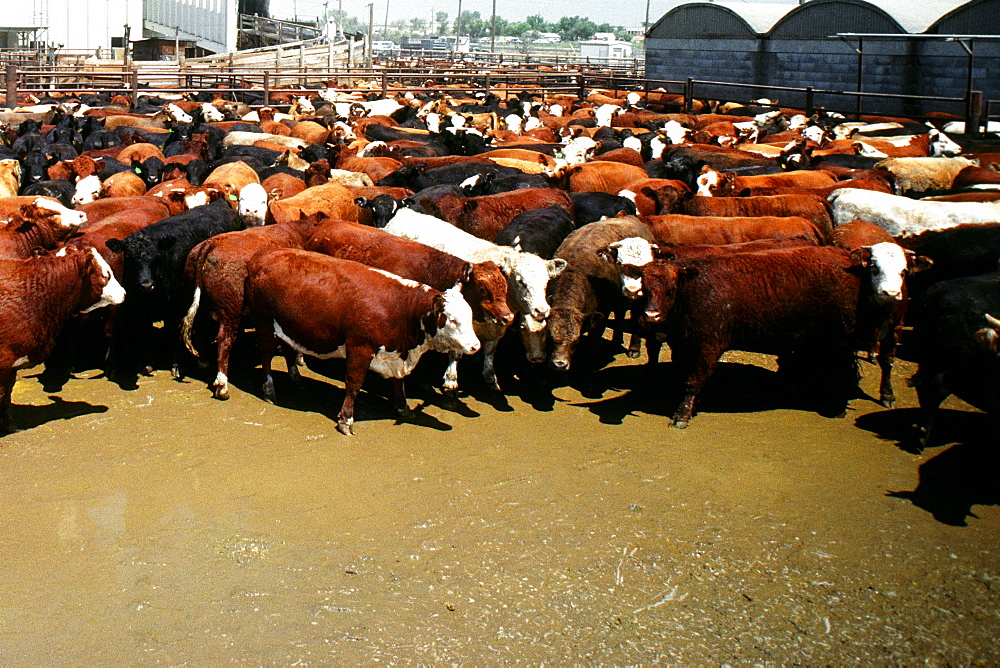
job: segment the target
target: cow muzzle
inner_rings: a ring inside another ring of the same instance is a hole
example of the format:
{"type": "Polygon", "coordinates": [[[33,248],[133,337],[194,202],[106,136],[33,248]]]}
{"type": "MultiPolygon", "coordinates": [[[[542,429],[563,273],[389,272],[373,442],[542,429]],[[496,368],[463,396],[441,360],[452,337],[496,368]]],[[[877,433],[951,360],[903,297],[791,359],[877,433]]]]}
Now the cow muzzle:
{"type": "Polygon", "coordinates": [[[657,324],[662,322],[664,318],[662,312],[650,310],[646,310],[643,315],[646,322],[652,324],[657,324]]]}
{"type": "Polygon", "coordinates": [[[534,308],[531,313],[532,317],[538,321],[543,321],[547,319],[550,313],[550,308],[547,306],[543,308],[542,307],[534,308]]]}

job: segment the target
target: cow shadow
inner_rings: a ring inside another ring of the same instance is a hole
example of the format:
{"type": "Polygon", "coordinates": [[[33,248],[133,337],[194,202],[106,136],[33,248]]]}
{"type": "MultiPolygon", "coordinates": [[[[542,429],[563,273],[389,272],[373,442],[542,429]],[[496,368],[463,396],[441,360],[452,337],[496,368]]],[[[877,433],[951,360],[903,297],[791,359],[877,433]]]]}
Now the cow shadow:
{"type": "MultiPolygon", "coordinates": [[[[639,363],[605,368],[597,371],[582,381],[568,383],[587,397],[595,397],[594,401],[578,401],[571,405],[588,408],[604,424],[621,424],[626,417],[640,413],[671,416],[683,397],[683,379],[676,364],[668,361],[652,365],[639,363]]],[[[784,409],[801,410],[824,413],[824,403],[805,385],[789,381],[777,372],[752,364],[737,362],[719,362],[712,376],[698,396],[695,415],[711,413],[752,413],[784,409]]]]}
{"type": "Polygon", "coordinates": [[[1000,451],[988,414],[951,409],[938,409],[930,441],[925,448],[918,447],[914,438],[914,425],[917,421],[918,409],[909,408],[875,412],[861,416],[855,421],[856,425],[888,441],[895,441],[895,446],[906,452],[919,454],[923,449],[950,446],[918,466],[919,480],[916,489],[885,492],[887,496],[907,500],[917,507],[929,512],[939,522],[953,526],[967,526],[967,517],[978,517],[971,509],[977,505],[1000,505],[1000,451]]]}
{"type": "MultiPolygon", "coordinates": [[[[14,422],[21,431],[38,427],[45,424],[59,420],[67,420],[87,415],[104,413],[109,410],[109,406],[91,404],[83,401],[67,401],[57,396],[49,395],[51,403],[43,405],[31,405],[11,404],[11,415],[14,422]]],[[[5,436],[1,432],[0,437],[5,436]]]]}

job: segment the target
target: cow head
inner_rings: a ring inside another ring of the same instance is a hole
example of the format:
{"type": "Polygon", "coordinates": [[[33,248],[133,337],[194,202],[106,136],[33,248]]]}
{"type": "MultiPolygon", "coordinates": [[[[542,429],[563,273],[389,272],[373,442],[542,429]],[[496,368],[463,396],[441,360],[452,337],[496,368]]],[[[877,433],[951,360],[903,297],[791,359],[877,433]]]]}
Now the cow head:
{"type": "Polygon", "coordinates": [[[642,284],[642,268],[654,260],[653,245],[645,239],[638,237],[630,237],[612,243],[605,247],[598,250],[597,254],[604,259],[616,265],[619,271],[623,296],[629,299],[637,299],[643,295],[642,284]]]}
{"type": "Polygon", "coordinates": [[[46,218],[50,220],[53,227],[67,234],[83,226],[88,220],[85,212],[68,209],[52,198],[39,196],[31,203],[20,206],[19,213],[25,220],[37,220],[41,218],[46,218]]]}
{"type": "Polygon", "coordinates": [[[932,127],[928,133],[928,137],[930,145],[930,150],[929,154],[932,156],[938,156],[953,157],[962,153],[962,147],[947,136],[947,135],[932,127]]]}
{"type": "Polygon", "coordinates": [[[130,289],[137,288],[145,292],[151,292],[157,288],[154,271],[154,264],[158,256],[173,246],[176,240],[172,238],[164,238],[154,242],[146,235],[139,233],[133,233],[123,240],[109,239],[105,243],[110,250],[123,256],[125,269],[123,279],[130,289]]]}
{"type": "Polygon", "coordinates": [[[239,191],[237,211],[247,227],[263,225],[267,212],[269,199],[268,194],[260,183],[249,183],[239,191]]]}
{"type": "Polygon", "coordinates": [[[502,255],[500,265],[505,274],[508,284],[508,300],[520,313],[529,315],[541,322],[548,317],[550,310],[546,297],[546,290],[549,280],[563,271],[567,264],[564,259],[558,258],[547,261],[536,255],[510,249],[502,255]]]}
{"type": "Polygon", "coordinates": [[[433,308],[424,320],[424,328],[431,337],[431,345],[434,350],[445,353],[456,352],[466,355],[474,354],[480,349],[480,343],[474,332],[472,309],[463,297],[460,286],[456,285],[440,294],[435,296],[433,308]]]}
{"type": "Polygon", "coordinates": [[[463,294],[473,309],[474,319],[484,322],[491,322],[506,327],[513,323],[514,315],[507,302],[508,284],[498,264],[490,261],[469,264],[463,276],[462,285],[463,294]]]}
{"type": "Polygon", "coordinates": [[[95,248],[90,247],[83,250],[64,247],[57,252],[56,256],[64,256],[70,253],[85,253],[84,267],[81,271],[81,275],[84,279],[84,283],[80,301],[78,305],[82,314],[105,306],[121,304],[125,296],[125,291],[114,275],[112,269],[95,248]]]}
{"type": "Polygon", "coordinates": [[[91,203],[100,197],[101,188],[102,182],[96,174],[92,174],[79,180],[76,184],[74,193],[72,197],[72,203],[74,207],[91,203]]]}
{"type": "Polygon", "coordinates": [[[711,197],[721,192],[723,188],[733,177],[730,175],[719,172],[709,166],[706,165],[702,167],[701,172],[696,181],[698,189],[696,195],[701,196],[711,197]]]}
{"type": "Polygon", "coordinates": [[[370,210],[372,219],[371,226],[383,229],[399,210],[400,204],[391,196],[387,194],[381,194],[370,200],[366,198],[362,197],[355,198],[354,203],[359,207],[370,210]]]}
{"type": "Polygon", "coordinates": [[[646,295],[647,300],[643,315],[640,320],[640,326],[656,325],[664,322],[675,304],[677,292],[681,284],[697,275],[699,271],[698,266],[665,261],[651,263],[642,268],[643,291],[646,295]]]}
{"type": "Polygon", "coordinates": [[[915,273],[930,267],[931,262],[928,258],[917,256],[911,251],[905,250],[894,242],[883,242],[869,246],[864,246],[853,251],[851,256],[855,263],[869,270],[871,275],[872,297],[878,303],[901,302],[905,297],[905,278],[908,273],[915,273]]]}

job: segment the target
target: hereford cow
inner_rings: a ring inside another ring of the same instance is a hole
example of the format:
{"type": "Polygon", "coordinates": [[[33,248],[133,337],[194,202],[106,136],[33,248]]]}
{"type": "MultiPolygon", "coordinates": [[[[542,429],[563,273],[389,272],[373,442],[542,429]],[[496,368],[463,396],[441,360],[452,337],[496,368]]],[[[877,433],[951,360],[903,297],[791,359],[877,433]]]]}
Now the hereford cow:
{"type": "Polygon", "coordinates": [[[655,239],[662,243],[685,244],[725,244],[738,243],[762,239],[805,239],[817,244],[823,243],[824,238],[820,231],[809,221],[804,218],[792,216],[782,217],[734,217],[690,216],[676,214],[671,215],[639,217],[652,229],[655,239]]]}
{"type": "Polygon", "coordinates": [[[11,398],[18,370],[40,364],[50,355],[55,345],[57,335],[68,318],[75,313],[91,311],[102,306],[121,303],[125,294],[106,263],[94,249],[67,249],[56,253],[19,260],[0,260],[0,389],[0,430],[7,432],[17,429],[10,415],[11,398]]]}
{"type": "Polygon", "coordinates": [[[338,432],[353,435],[354,404],[369,368],[394,381],[397,410],[407,411],[402,383],[427,349],[473,355],[480,345],[473,332],[471,310],[456,286],[443,293],[422,284],[348,260],[342,260],[304,250],[284,249],[259,252],[247,265],[246,297],[261,343],[265,398],[273,402],[275,397],[271,366],[276,336],[299,353],[325,358],[346,357],[345,399],[337,420],[338,432]]]}

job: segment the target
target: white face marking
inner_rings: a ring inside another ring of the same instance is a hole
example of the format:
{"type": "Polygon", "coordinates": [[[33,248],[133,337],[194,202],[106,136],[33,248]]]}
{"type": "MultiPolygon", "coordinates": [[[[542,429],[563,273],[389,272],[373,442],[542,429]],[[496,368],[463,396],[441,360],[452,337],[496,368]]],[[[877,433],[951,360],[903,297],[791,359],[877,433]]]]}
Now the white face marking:
{"type": "Polygon", "coordinates": [[[624,189],[616,193],[620,196],[630,200],[634,205],[636,202],[636,193],[626,189],[624,189]]]}
{"type": "Polygon", "coordinates": [[[522,131],[522,124],[523,120],[518,114],[510,114],[505,117],[506,130],[519,135],[522,131]]]}
{"type": "Polygon", "coordinates": [[[863,157],[882,158],[887,158],[888,155],[860,141],[856,141],[851,144],[855,148],[856,154],[863,157]]]}
{"type": "Polygon", "coordinates": [[[80,227],[86,223],[87,219],[85,212],[68,209],[59,202],[47,197],[38,197],[33,201],[38,208],[55,212],[59,214],[54,223],[59,227],[65,230],[72,230],[80,227]]]}
{"type": "Polygon", "coordinates": [[[174,104],[168,104],[166,108],[169,116],[178,122],[185,123],[189,123],[193,122],[192,117],[183,111],[181,108],[174,104]]]}
{"type": "Polygon", "coordinates": [[[947,136],[935,129],[930,132],[931,144],[931,156],[946,156],[951,157],[962,153],[962,147],[947,136]]]}
{"type": "Polygon", "coordinates": [[[676,121],[672,120],[664,124],[662,130],[666,135],[671,144],[680,144],[686,141],[690,133],[690,129],[676,121]]]}
{"type": "Polygon", "coordinates": [[[431,112],[427,114],[425,118],[425,123],[427,126],[429,132],[441,132],[442,117],[440,114],[431,112]]]}
{"type": "MultiPolygon", "coordinates": [[[[621,266],[641,267],[653,261],[653,257],[651,244],[647,240],[637,237],[630,237],[613,243],[609,246],[617,249],[617,264],[620,270],[621,266]]],[[[622,292],[625,297],[632,299],[642,296],[642,282],[641,277],[621,274],[622,292]]]]}
{"type": "Polygon", "coordinates": [[[590,155],[596,150],[597,142],[589,137],[577,137],[566,142],[562,151],[565,160],[571,165],[581,164],[585,163],[590,155]]]}
{"type": "Polygon", "coordinates": [[[367,144],[357,153],[357,157],[368,157],[372,151],[386,147],[388,147],[386,143],[382,141],[375,141],[367,144]]]}
{"type": "Polygon", "coordinates": [[[884,242],[870,246],[871,252],[872,285],[877,299],[884,301],[898,301],[902,299],[902,291],[905,273],[907,266],[907,259],[903,250],[898,244],[890,242],[884,242]]]}
{"type": "Polygon", "coordinates": [[[713,189],[719,185],[720,181],[720,173],[713,170],[707,170],[698,176],[696,181],[698,188],[697,195],[710,197],[713,196],[713,189]]]}
{"type": "Polygon", "coordinates": [[[209,202],[209,197],[207,192],[203,191],[199,191],[191,195],[189,195],[184,198],[185,206],[189,209],[208,204],[209,202]]]}
{"type": "Polygon", "coordinates": [[[304,96],[300,96],[295,98],[295,99],[298,104],[300,113],[304,113],[306,114],[315,112],[315,108],[309,98],[304,96]]]}
{"type": "Polygon", "coordinates": [[[238,211],[247,226],[256,226],[263,225],[267,213],[268,197],[267,193],[261,185],[257,183],[249,183],[240,192],[238,200],[238,211]]]}
{"type": "Polygon", "coordinates": [[[213,105],[206,102],[201,105],[202,115],[205,121],[210,122],[220,122],[224,120],[224,115],[213,105]]]}
{"type": "Polygon", "coordinates": [[[824,130],[818,126],[809,126],[801,131],[802,136],[808,140],[818,144],[821,144],[825,135],[824,130]]]}
{"type": "Polygon", "coordinates": [[[549,110],[548,110],[551,115],[559,117],[563,115],[563,106],[557,103],[549,106],[549,110]]]}
{"type": "Polygon", "coordinates": [[[523,125],[523,131],[527,131],[539,128],[544,127],[544,124],[537,118],[533,116],[529,116],[525,121],[523,125]]]}
{"type": "Polygon", "coordinates": [[[72,202],[74,206],[91,203],[97,199],[100,193],[101,183],[99,178],[95,173],[78,181],[72,198],[72,202]]]}
{"type": "Polygon", "coordinates": [[[623,147],[632,149],[640,153],[642,149],[642,141],[637,137],[633,136],[625,139],[622,143],[623,147]]]}
{"type": "Polygon", "coordinates": [[[438,329],[431,341],[432,348],[440,352],[457,352],[467,355],[475,354],[480,348],[480,342],[474,331],[472,311],[470,306],[461,294],[460,286],[456,285],[443,292],[445,304],[443,311],[445,318],[445,324],[438,329]]]}
{"type": "Polygon", "coordinates": [[[121,304],[125,297],[125,290],[116,279],[110,267],[96,249],[92,248],[88,251],[93,254],[95,261],[99,268],[102,276],[106,283],[102,290],[101,296],[98,302],[82,311],[83,314],[105,306],[121,304]]]}
{"type": "Polygon", "coordinates": [[[631,92],[626,96],[626,100],[630,105],[634,105],[638,104],[641,100],[641,95],[637,92],[631,92]]]}
{"type": "Polygon", "coordinates": [[[606,104],[599,107],[595,110],[595,121],[598,126],[610,127],[613,117],[621,113],[623,109],[617,105],[611,104],[606,104]]]}

